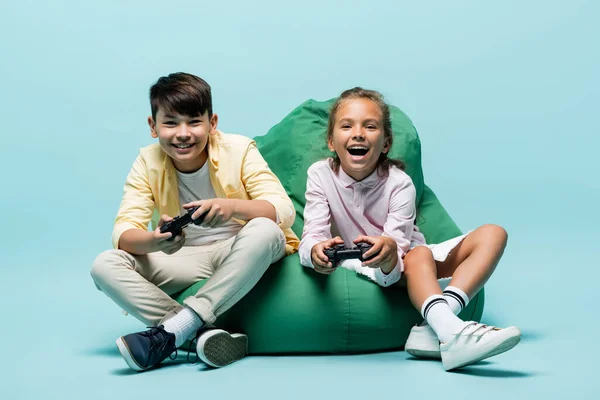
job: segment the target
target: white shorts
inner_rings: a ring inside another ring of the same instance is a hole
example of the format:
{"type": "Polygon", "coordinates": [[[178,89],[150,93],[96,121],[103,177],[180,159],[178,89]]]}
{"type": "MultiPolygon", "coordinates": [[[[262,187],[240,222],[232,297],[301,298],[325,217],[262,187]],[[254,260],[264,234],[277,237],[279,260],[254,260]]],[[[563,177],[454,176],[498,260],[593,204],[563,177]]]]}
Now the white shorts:
{"type": "MultiPolygon", "coordinates": [[[[434,260],[441,262],[445,261],[448,256],[451,252],[466,236],[472,232],[472,230],[464,234],[437,244],[428,244],[424,247],[428,247],[432,252],[434,260]]],[[[411,244],[411,250],[415,247],[419,246],[419,244],[411,244]]]]}

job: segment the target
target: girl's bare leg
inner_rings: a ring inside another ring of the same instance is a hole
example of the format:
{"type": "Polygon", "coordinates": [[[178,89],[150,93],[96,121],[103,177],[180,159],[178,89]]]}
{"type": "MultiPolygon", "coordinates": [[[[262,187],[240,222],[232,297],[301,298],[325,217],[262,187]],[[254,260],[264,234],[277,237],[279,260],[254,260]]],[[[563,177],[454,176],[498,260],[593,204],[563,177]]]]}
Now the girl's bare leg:
{"type": "Polygon", "coordinates": [[[501,226],[488,224],[480,227],[472,232],[455,248],[444,262],[436,262],[438,278],[447,277],[452,277],[450,286],[458,287],[471,298],[476,295],[491,276],[504,252],[507,242],[507,233],[501,226]]]}

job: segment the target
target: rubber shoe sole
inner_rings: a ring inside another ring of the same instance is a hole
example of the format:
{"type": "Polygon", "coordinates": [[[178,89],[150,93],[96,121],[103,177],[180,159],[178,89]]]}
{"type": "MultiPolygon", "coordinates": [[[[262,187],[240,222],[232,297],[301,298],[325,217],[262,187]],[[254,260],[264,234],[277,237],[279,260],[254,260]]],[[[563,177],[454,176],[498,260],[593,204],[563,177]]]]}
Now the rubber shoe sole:
{"type": "Polygon", "coordinates": [[[223,367],[241,359],[247,355],[248,343],[248,339],[246,335],[242,334],[230,334],[223,330],[215,329],[204,332],[199,336],[197,346],[197,352],[198,356],[203,362],[212,367],[217,368],[223,367]]]}
{"type": "Polygon", "coordinates": [[[439,350],[438,351],[432,350],[427,350],[411,348],[406,348],[406,352],[414,357],[440,360],[441,358],[441,354],[439,350]]]}
{"type": "Polygon", "coordinates": [[[405,346],[405,351],[409,354],[415,357],[422,358],[436,359],[439,360],[441,359],[439,340],[429,325],[425,326],[416,326],[412,328],[406,343],[405,346]]]}
{"type": "Polygon", "coordinates": [[[139,366],[135,361],[132,356],[126,343],[123,338],[124,337],[119,337],[116,341],[117,348],[127,364],[133,371],[140,372],[146,370],[146,369],[139,366]]]}

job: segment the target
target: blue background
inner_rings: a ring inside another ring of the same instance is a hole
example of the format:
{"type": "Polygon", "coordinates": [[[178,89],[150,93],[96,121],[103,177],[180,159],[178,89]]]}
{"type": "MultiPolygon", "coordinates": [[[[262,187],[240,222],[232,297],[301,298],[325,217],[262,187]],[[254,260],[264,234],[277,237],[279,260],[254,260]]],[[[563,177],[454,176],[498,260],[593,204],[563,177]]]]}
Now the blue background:
{"type": "Polygon", "coordinates": [[[73,1],[0,3],[0,109],[1,233],[0,272],[2,312],[0,395],[3,399],[38,398],[153,398],[218,396],[222,398],[359,398],[383,396],[441,398],[503,398],[508,395],[554,398],[592,398],[600,388],[597,373],[599,319],[597,286],[600,189],[598,139],[600,5],[592,1],[426,1],[308,1],[286,4],[282,2],[108,1],[92,3],[73,1]],[[159,76],[182,70],[202,76],[211,84],[222,131],[260,136],[306,99],[326,100],[355,85],[381,90],[389,102],[402,108],[412,119],[422,139],[425,178],[463,231],[490,222],[502,225],[509,231],[509,247],[488,288],[484,322],[519,326],[524,332],[523,342],[512,351],[456,373],[444,373],[439,362],[413,360],[403,352],[353,356],[250,357],[231,367],[212,371],[186,364],[132,375],[114,347],[115,338],[143,327],[95,289],[88,272],[95,255],[110,246],[110,233],[126,175],[140,147],[152,143],[146,123],[149,87],[159,76]]]}

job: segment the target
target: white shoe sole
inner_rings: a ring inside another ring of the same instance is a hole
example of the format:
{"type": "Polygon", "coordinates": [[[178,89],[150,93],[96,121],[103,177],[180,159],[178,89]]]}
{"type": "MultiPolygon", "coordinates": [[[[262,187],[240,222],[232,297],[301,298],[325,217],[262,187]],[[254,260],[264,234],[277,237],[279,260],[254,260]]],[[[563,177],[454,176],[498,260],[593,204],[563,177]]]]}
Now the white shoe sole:
{"type": "Polygon", "coordinates": [[[197,348],[197,352],[198,356],[203,362],[212,367],[217,368],[223,367],[243,358],[247,355],[248,341],[247,336],[243,334],[232,334],[220,329],[214,329],[201,334],[198,339],[197,348]]]}
{"type": "MultiPolygon", "coordinates": [[[[503,340],[496,344],[490,343],[489,348],[481,354],[473,358],[467,358],[460,361],[456,361],[456,357],[451,357],[452,361],[442,358],[443,365],[446,371],[459,368],[476,363],[483,360],[500,354],[510,350],[516,346],[520,342],[521,334],[517,328],[513,328],[517,331],[512,336],[508,336],[503,340]]],[[[509,327],[504,329],[510,329],[509,327]]]]}
{"type": "Polygon", "coordinates": [[[437,360],[441,359],[441,355],[440,351],[419,349],[415,348],[408,348],[408,347],[404,349],[407,353],[415,357],[420,358],[437,359],[437,360]]]}
{"type": "Polygon", "coordinates": [[[431,329],[418,326],[412,328],[404,348],[407,353],[415,357],[422,358],[437,359],[437,360],[441,359],[439,341],[436,336],[431,335],[424,329],[431,329]]]}
{"type": "Polygon", "coordinates": [[[120,353],[129,367],[136,372],[140,372],[146,370],[139,366],[135,361],[132,356],[126,343],[123,339],[123,337],[119,337],[116,341],[116,344],[120,353]]]}

